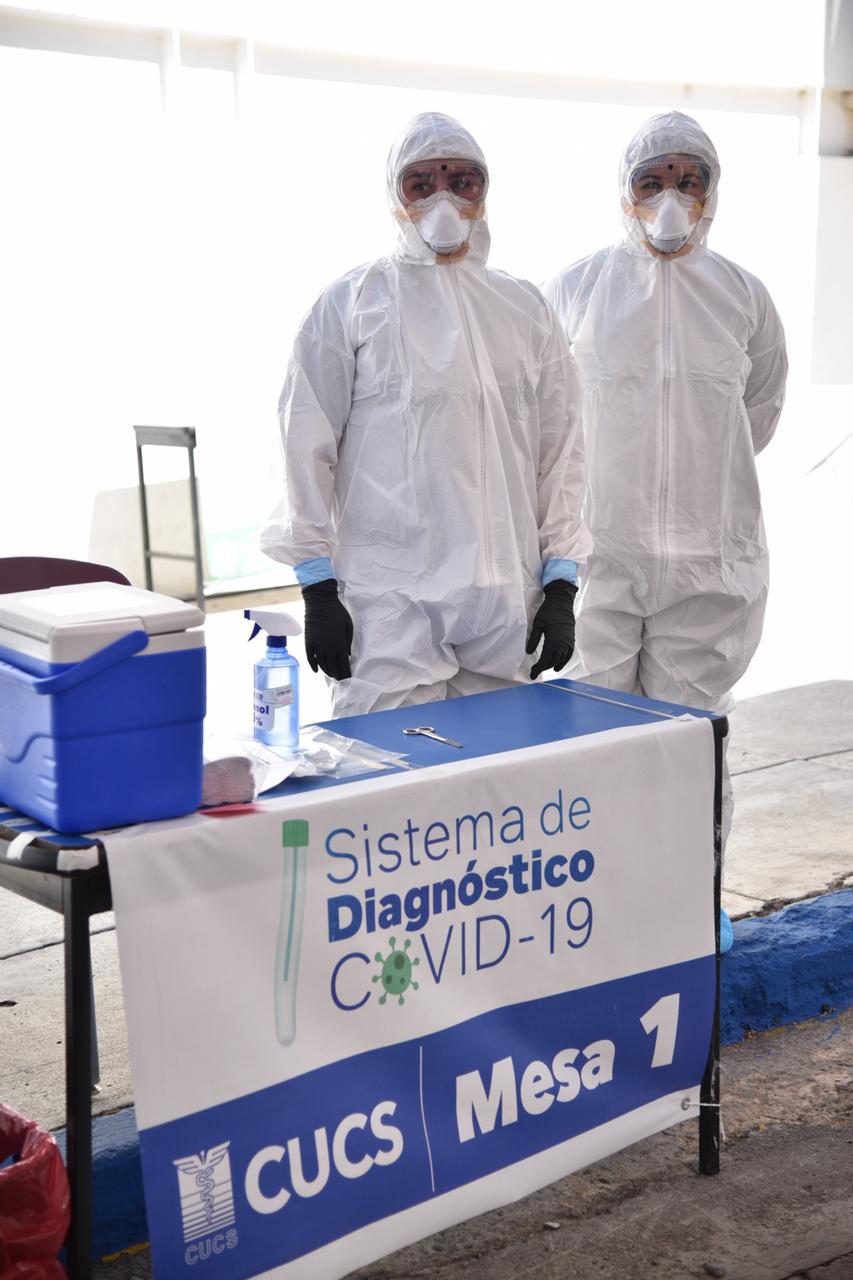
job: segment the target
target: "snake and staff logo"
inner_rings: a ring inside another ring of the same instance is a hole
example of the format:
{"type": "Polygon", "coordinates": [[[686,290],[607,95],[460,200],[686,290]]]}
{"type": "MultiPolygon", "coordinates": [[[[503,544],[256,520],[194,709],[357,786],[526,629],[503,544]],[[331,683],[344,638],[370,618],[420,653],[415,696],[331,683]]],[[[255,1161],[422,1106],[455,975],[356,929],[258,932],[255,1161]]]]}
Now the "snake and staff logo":
{"type": "Polygon", "coordinates": [[[185,1245],[207,1235],[213,1235],[234,1224],[235,1219],[230,1159],[228,1153],[230,1140],[202,1152],[174,1160],[178,1178],[184,1240],[185,1245]]]}

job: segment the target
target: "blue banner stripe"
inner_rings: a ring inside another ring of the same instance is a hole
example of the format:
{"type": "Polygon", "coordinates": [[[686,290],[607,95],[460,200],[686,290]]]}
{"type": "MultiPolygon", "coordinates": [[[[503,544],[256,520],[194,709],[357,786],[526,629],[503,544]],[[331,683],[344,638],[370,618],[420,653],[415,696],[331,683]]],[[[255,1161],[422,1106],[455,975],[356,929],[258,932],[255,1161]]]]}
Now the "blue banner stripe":
{"type": "Polygon", "coordinates": [[[210,1278],[250,1277],[304,1255],[355,1230],[512,1165],[673,1092],[695,1086],[703,1075],[710,1039],[714,999],[714,957],[709,957],[491,1011],[422,1038],[374,1049],[216,1107],[141,1131],[140,1141],[155,1269],[171,1278],[202,1257],[210,1278]],[[668,1010],[678,1007],[671,1061],[653,1068],[653,1055],[666,1049],[666,1030],[640,1021],[669,996],[668,1010]],[[233,1198],[233,1226],[222,1212],[225,1189],[233,1198]],[[199,1194],[209,1227],[199,1231],[199,1194]],[[193,1240],[183,1234],[189,1218],[193,1240]]]}

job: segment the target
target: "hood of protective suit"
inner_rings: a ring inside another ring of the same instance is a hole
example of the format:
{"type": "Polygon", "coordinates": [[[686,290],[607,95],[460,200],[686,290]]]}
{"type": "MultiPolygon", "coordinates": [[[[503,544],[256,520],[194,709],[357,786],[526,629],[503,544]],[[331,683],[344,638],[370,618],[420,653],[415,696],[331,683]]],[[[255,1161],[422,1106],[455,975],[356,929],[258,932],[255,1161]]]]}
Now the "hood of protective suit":
{"type": "MultiPolygon", "coordinates": [[[[391,148],[386,169],[386,187],[390,206],[397,230],[397,240],[394,256],[405,261],[436,265],[439,256],[423,240],[398,197],[398,181],[403,170],[416,161],[450,158],[474,162],[488,172],[483,152],[472,136],[457,120],[442,113],[422,113],[413,118],[391,148]]],[[[488,255],[490,240],[484,206],[480,206],[483,210],[482,216],[473,221],[468,239],[468,251],[463,259],[469,262],[484,262],[488,255]]]]}
{"type": "Polygon", "coordinates": [[[710,175],[709,189],[701,217],[688,242],[695,247],[703,246],[717,208],[717,191],[720,174],[720,163],[715,149],[708,135],[692,117],[676,110],[654,116],[645,121],[628,145],[620,161],[619,178],[620,205],[629,248],[646,253],[644,224],[640,219],[629,215],[624,207],[633,205],[630,181],[636,167],[658,156],[673,154],[686,154],[701,160],[708,168],[710,175]]]}

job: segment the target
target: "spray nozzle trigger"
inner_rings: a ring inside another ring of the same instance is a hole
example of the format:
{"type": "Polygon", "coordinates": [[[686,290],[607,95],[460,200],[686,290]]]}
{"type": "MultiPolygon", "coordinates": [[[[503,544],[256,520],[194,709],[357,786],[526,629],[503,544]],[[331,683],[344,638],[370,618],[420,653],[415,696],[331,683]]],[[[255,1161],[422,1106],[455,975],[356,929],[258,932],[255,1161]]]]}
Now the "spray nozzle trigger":
{"type": "Polygon", "coordinates": [[[282,648],[286,646],[285,637],[301,634],[301,628],[294,618],[282,610],[276,609],[244,609],[244,617],[254,624],[249,640],[254,639],[262,630],[266,632],[271,642],[275,640],[279,641],[282,648]]]}

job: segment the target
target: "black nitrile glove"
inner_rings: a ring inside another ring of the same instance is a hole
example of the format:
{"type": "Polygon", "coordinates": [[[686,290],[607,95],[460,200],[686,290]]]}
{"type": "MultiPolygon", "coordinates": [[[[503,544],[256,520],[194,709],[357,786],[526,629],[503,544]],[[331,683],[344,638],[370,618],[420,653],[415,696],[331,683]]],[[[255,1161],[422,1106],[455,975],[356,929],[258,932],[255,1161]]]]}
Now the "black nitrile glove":
{"type": "Polygon", "coordinates": [[[530,673],[531,679],[536,679],[540,673],[548,669],[559,670],[567,664],[574,650],[575,636],[575,623],[573,607],[577,586],[564,580],[558,579],[547,584],[544,588],[545,599],[536,613],[526,648],[526,654],[533,654],[544,636],[544,641],[541,654],[530,673]]]}
{"type": "Polygon", "coordinates": [[[324,580],[301,588],[305,607],[305,623],[304,627],[306,656],[310,667],[315,672],[319,669],[332,678],[338,680],[351,678],[350,653],[353,636],[353,624],[349,614],[338,596],[337,583],[333,578],[324,580]]]}

